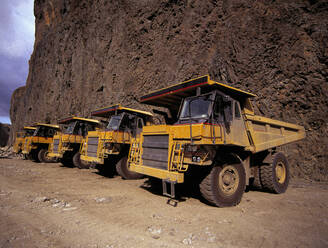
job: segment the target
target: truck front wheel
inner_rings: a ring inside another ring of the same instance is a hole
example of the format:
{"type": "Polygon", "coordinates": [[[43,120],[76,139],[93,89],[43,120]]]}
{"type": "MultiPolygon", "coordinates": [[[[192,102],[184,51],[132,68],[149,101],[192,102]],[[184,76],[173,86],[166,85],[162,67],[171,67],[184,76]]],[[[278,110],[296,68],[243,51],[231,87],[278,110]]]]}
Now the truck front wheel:
{"type": "Polygon", "coordinates": [[[73,157],[72,160],[73,163],[75,167],[79,168],[80,169],[88,169],[89,167],[89,165],[81,160],[80,155],[80,153],[78,152],[76,152],[73,157]]]}
{"type": "Polygon", "coordinates": [[[128,168],[128,158],[125,156],[121,158],[116,165],[116,170],[119,175],[124,179],[139,179],[143,177],[143,175],[132,171],[128,168]]]}
{"type": "Polygon", "coordinates": [[[46,149],[42,149],[38,152],[38,156],[37,156],[39,161],[44,163],[48,163],[52,161],[52,159],[50,159],[47,155],[48,151],[46,149]]]}
{"type": "Polygon", "coordinates": [[[222,207],[235,206],[240,202],[246,186],[246,175],[244,167],[240,162],[235,164],[226,164],[222,166],[214,166],[206,177],[205,177],[200,184],[200,190],[202,195],[209,203],[218,207],[222,207]]]}
{"type": "Polygon", "coordinates": [[[266,165],[262,165],[260,168],[260,179],[263,189],[264,189],[277,194],[284,193],[287,189],[289,182],[290,175],[288,162],[286,157],[285,157],[283,153],[279,152],[274,155],[272,164],[266,165]]]}

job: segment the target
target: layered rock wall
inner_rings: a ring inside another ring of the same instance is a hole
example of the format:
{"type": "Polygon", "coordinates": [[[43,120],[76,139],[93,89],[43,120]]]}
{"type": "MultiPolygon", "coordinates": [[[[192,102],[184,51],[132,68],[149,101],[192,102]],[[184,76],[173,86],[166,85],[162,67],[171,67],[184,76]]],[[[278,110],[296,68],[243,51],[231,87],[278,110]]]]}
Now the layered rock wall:
{"type": "Polygon", "coordinates": [[[257,113],[269,117],[305,126],[307,133],[306,140],[287,147],[294,175],[323,180],[328,173],[327,145],[328,95],[328,1],[308,1],[286,0],[275,1],[229,0],[220,1],[186,0],[111,0],[35,0],[36,40],[30,62],[29,74],[25,88],[21,88],[12,95],[11,116],[14,132],[24,125],[37,121],[56,122],[57,119],[70,114],[89,116],[91,110],[118,102],[128,106],[149,109],[138,103],[138,98],[149,91],[198,76],[208,74],[216,80],[254,93],[258,95],[254,102],[257,113]]]}
{"type": "Polygon", "coordinates": [[[5,124],[0,123],[0,147],[3,147],[7,145],[8,143],[10,132],[10,125],[6,124],[5,124]]]}

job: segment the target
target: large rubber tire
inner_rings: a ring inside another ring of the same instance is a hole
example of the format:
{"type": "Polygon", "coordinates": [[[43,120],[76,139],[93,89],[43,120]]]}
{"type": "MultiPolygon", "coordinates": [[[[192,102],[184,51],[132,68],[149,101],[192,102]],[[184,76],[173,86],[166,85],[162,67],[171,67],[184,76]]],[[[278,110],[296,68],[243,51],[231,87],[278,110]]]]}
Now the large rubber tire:
{"type": "Polygon", "coordinates": [[[80,157],[80,153],[78,152],[76,152],[73,157],[72,159],[73,163],[74,166],[80,169],[87,169],[89,168],[89,164],[86,163],[82,161],[80,157]]]}
{"type": "Polygon", "coordinates": [[[143,175],[129,170],[128,165],[128,160],[127,156],[123,156],[116,164],[116,170],[119,175],[124,179],[130,180],[135,179],[139,179],[143,177],[143,175]]]}
{"type": "Polygon", "coordinates": [[[263,189],[275,193],[279,194],[284,193],[287,189],[289,184],[290,174],[289,167],[287,159],[283,153],[280,152],[275,154],[273,160],[272,164],[266,165],[262,165],[260,168],[260,179],[263,189]]]}
{"type": "Polygon", "coordinates": [[[31,159],[32,161],[37,162],[41,162],[38,157],[39,151],[36,150],[32,150],[30,153],[31,159]]]}
{"type": "Polygon", "coordinates": [[[37,156],[39,161],[45,163],[53,162],[52,161],[52,159],[48,158],[47,155],[48,151],[46,149],[43,149],[39,150],[39,151],[37,156]]]}
{"type": "Polygon", "coordinates": [[[208,175],[204,177],[200,184],[200,191],[203,197],[212,205],[219,207],[223,207],[234,206],[240,203],[242,197],[246,187],[246,175],[244,167],[240,162],[236,164],[226,164],[222,166],[213,166],[208,175]]]}

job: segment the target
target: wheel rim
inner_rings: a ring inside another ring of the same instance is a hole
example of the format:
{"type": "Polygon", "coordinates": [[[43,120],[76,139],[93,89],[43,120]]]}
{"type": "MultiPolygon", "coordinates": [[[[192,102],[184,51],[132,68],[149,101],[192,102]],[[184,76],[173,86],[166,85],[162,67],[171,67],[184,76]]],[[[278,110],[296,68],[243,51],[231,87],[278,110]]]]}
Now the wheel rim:
{"type": "Polygon", "coordinates": [[[219,187],[222,192],[227,195],[231,195],[235,193],[237,190],[239,183],[240,178],[237,170],[235,167],[229,165],[229,166],[224,167],[219,174],[219,187]]]}
{"type": "Polygon", "coordinates": [[[49,152],[47,150],[44,154],[45,161],[50,161],[51,158],[48,156],[49,152]]]}
{"type": "Polygon", "coordinates": [[[286,168],[283,162],[280,162],[276,164],[276,168],[275,169],[277,181],[281,184],[285,182],[286,176],[286,168]]]}

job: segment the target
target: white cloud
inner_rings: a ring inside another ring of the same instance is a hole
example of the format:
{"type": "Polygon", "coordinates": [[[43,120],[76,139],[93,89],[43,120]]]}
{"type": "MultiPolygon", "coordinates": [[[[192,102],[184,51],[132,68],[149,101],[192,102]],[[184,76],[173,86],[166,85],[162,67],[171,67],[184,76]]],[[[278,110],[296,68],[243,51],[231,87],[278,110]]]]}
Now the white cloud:
{"type": "Polygon", "coordinates": [[[5,116],[0,116],[0,123],[2,123],[11,124],[11,121],[9,117],[5,116]]]}
{"type": "Polygon", "coordinates": [[[6,11],[6,19],[1,18],[3,23],[1,26],[0,35],[1,35],[0,42],[0,54],[11,57],[29,57],[33,49],[35,28],[34,27],[34,11],[33,13],[34,1],[32,0],[17,0],[15,1],[10,1],[3,5],[7,7],[7,9],[2,11],[2,12],[6,11]]]}
{"type": "Polygon", "coordinates": [[[0,7],[0,122],[10,122],[9,117],[10,96],[11,96],[14,89],[25,84],[28,71],[28,61],[33,50],[34,38],[34,27],[35,23],[34,18],[34,0],[1,0],[0,7]]]}

